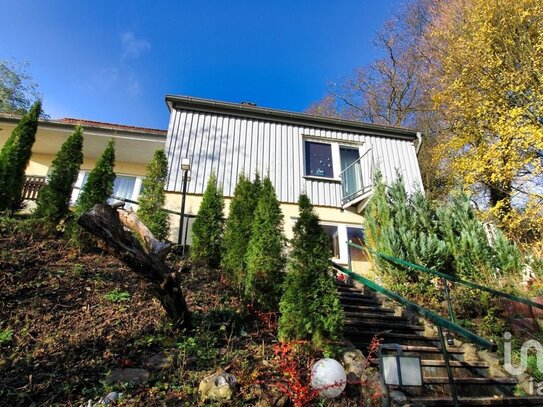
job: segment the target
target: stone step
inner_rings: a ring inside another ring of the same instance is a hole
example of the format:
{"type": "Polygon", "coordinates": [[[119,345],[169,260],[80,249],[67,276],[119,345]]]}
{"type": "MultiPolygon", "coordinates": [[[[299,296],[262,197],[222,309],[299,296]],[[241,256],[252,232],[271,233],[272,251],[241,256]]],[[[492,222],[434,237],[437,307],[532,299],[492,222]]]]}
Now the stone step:
{"type": "Polygon", "coordinates": [[[347,292],[354,293],[367,294],[369,291],[362,288],[358,288],[353,286],[344,285],[340,285],[336,284],[336,289],[340,292],[347,292]]]}
{"type": "Polygon", "coordinates": [[[358,292],[344,291],[338,291],[338,296],[341,298],[358,298],[369,299],[373,300],[378,301],[376,297],[374,295],[370,295],[358,292]]]}
{"type": "Polygon", "coordinates": [[[358,318],[345,318],[344,322],[344,326],[348,326],[350,330],[351,329],[355,329],[368,330],[368,329],[381,331],[385,330],[404,331],[424,331],[423,327],[416,325],[410,325],[403,321],[398,323],[390,322],[392,323],[381,321],[368,321],[362,320],[358,318]]]}
{"type": "MultiPolygon", "coordinates": [[[[419,346],[401,345],[402,351],[407,354],[412,353],[433,353],[442,354],[442,350],[436,346],[419,346]]],[[[464,354],[464,349],[457,347],[448,347],[446,351],[450,354],[464,354]]]]}
{"type": "Polygon", "coordinates": [[[344,312],[360,312],[364,313],[366,312],[370,313],[389,314],[393,315],[395,311],[391,309],[385,308],[377,305],[356,305],[342,304],[342,309],[343,307],[344,312]]]}
{"type": "Polygon", "coordinates": [[[435,343],[439,342],[439,338],[436,336],[424,336],[413,333],[408,334],[404,333],[389,332],[384,332],[375,333],[371,332],[354,332],[352,336],[346,333],[347,338],[351,340],[356,347],[358,343],[368,345],[372,338],[376,336],[384,340],[384,343],[394,343],[416,346],[420,345],[425,346],[429,343],[435,343]]]}
{"type": "MultiPolygon", "coordinates": [[[[503,397],[497,396],[499,397],[460,397],[459,402],[460,406],[536,406],[543,407],[543,397],[534,396],[520,397],[510,397],[512,396],[503,397]]],[[[447,397],[448,398],[412,398],[408,405],[412,407],[454,406],[454,403],[452,399],[447,397]]]]}
{"type": "MultiPolygon", "coordinates": [[[[510,385],[514,386],[519,382],[514,378],[510,377],[498,378],[472,377],[459,377],[454,379],[457,385],[510,385]]],[[[424,384],[445,384],[449,385],[449,381],[448,377],[428,377],[423,379],[424,384]]]]}
{"type": "Polygon", "coordinates": [[[381,305],[380,301],[377,300],[373,298],[360,296],[349,296],[339,295],[340,303],[343,305],[372,305],[379,306],[381,305]]]}
{"type": "Polygon", "coordinates": [[[407,323],[408,322],[407,318],[402,316],[398,316],[380,313],[364,312],[360,312],[344,311],[344,316],[350,319],[358,319],[367,321],[374,320],[397,321],[399,322],[402,321],[407,323]]]}

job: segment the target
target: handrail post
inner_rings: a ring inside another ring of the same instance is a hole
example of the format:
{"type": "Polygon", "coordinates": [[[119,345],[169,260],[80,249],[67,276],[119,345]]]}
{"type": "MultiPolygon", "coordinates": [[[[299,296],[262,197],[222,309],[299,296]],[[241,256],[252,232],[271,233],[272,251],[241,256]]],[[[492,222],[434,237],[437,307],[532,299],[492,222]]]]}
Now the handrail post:
{"type": "Polygon", "coordinates": [[[437,326],[442,350],[448,376],[449,382],[451,389],[451,395],[453,399],[454,405],[455,407],[459,407],[458,395],[456,385],[450,364],[449,359],[449,354],[446,348],[446,345],[442,329],[442,327],[438,324],[437,326]]]}
{"type": "MultiPolygon", "coordinates": [[[[444,288],[447,302],[448,306],[448,309],[451,322],[456,323],[455,321],[455,317],[451,299],[450,296],[450,292],[448,284],[448,281],[444,278],[442,278],[442,283],[444,284],[444,288]]],[[[447,339],[447,343],[450,345],[454,345],[454,342],[448,331],[447,331],[446,335],[447,339]]]]}

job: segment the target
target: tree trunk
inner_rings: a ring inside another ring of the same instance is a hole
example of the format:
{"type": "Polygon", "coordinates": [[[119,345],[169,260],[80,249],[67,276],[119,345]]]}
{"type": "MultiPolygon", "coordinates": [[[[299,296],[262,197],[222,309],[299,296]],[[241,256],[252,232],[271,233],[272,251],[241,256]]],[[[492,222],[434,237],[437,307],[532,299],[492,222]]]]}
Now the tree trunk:
{"type": "Polygon", "coordinates": [[[157,241],[148,229],[142,224],[134,213],[120,209],[116,210],[109,205],[97,204],[91,211],[84,213],[79,217],[78,222],[82,227],[92,234],[103,240],[107,249],[122,261],[135,272],[143,276],[150,284],[150,290],[160,302],[174,325],[180,328],[191,328],[191,323],[190,313],[187,307],[182,291],[178,273],[169,268],[162,260],[167,250],[164,244],[157,241]],[[134,237],[130,231],[125,230],[125,226],[131,229],[138,234],[145,247],[134,237]]]}

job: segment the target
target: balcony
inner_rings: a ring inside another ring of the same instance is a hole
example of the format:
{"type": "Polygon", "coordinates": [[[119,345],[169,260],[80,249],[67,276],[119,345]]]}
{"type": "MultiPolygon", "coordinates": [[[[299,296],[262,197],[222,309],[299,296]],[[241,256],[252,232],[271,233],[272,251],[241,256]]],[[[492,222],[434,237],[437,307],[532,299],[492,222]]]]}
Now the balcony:
{"type": "Polygon", "coordinates": [[[373,189],[373,170],[374,168],[372,154],[371,150],[367,150],[363,155],[343,170],[340,175],[342,182],[342,206],[345,208],[356,206],[358,212],[362,211],[370,197],[373,189]]]}

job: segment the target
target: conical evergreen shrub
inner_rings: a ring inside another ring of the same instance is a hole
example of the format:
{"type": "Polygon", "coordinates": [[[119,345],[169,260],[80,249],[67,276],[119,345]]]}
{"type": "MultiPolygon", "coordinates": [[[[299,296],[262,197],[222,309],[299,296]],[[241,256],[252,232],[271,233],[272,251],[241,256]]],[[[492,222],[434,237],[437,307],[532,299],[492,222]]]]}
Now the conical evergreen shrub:
{"type": "Polygon", "coordinates": [[[224,225],[223,213],[224,209],[224,199],[222,189],[217,184],[216,173],[212,173],[209,180],[195,221],[192,228],[192,244],[190,248],[190,257],[195,265],[215,268],[219,266],[221,261],[221,257],[222,241],[224,225]]]}
{"type": "Polygon", "coordinates": [[[89,174],[86,182],[77,201],[76,208],[76,213],[81,214],[90,210],[98,203],[106,203],[112,194],[114,183],[116,176],[114,172],[115,158],[115,140],[111,139],[102,154],[99,158],[93,170],[89,174]]]}
{"type": "Polygon", "coordinates": [[[167,157],[162,149],[155,151],[153,159],[149,162],[146,168],[146,176],[142,183],[143,190],[139,197],[139,208],[137,213],[140,219],[150,230],[157,239],[163,241],[167,239],[169,235],[169,217],[167,213],[164,209],[165,199],[165,186],[168,169],[167,157]]]}
{"type": "Polygon", "coordinates": [[[36,218],[42,218],[55,224],[69,213],[69,206],[74,183],[76,182],[81,165],[83,161],[83,128],[77,125],[74,132],[63,144],[60,150],[52,163],[48,183],[41,190],[37,200],[37,207],[32,216],[36,218]]]}
{"type": "Polygon", "coordinates": [[[285,341],[310,339],[318,345],[329,340],[336,340],[340,338],[343,322],[343,313],[337,293],[333,277],[329,272],[329,260],[331,255],[326,236],[319,224],[319,218],[314,212],[309,198],[304,194],[299,197],[299,217],[293,229],[294,237],[291,243],[292,248],[288,261],[288,272],[285,280],[284,291],[280,304],[279,335],[280,340],[285,341]]]}
{"type": "Polygon", "coordinates": [[[239,289],[242,287],[246,274],[246,267],[245,258],[249,241],[250,241],[253,229],[253,221],[258,203],[261,187],[261,182],[258,172],[253,183],[244,174],[240,174],[229,209],[229,215],[225,225],[223,253],[221,265],[226,275],[230,278],[232,285],[239,289]]]}
{"type": "Polygon", "coordinates": [[[269,178],[267,176],[263,181],[259,199],[253,221],[251,238],[248,244],[245,258],[247,267],[247,273],[244,286],[244,291],[246,299],[264,310],[276,310],[281,296],[283,278],[285,238],[283,232],[283,217],[275,190],[269,178]]]}
{"type": "Polygon", "coordinates": [[[39,119],[41,112],[41,101],[36,101],[31,108],[28,113],[23,116],[4,145],[0,153],[0,211],[19,209],[22,201],[21,196],[25,178],[25,171],[31,156],[39,119]]]}

